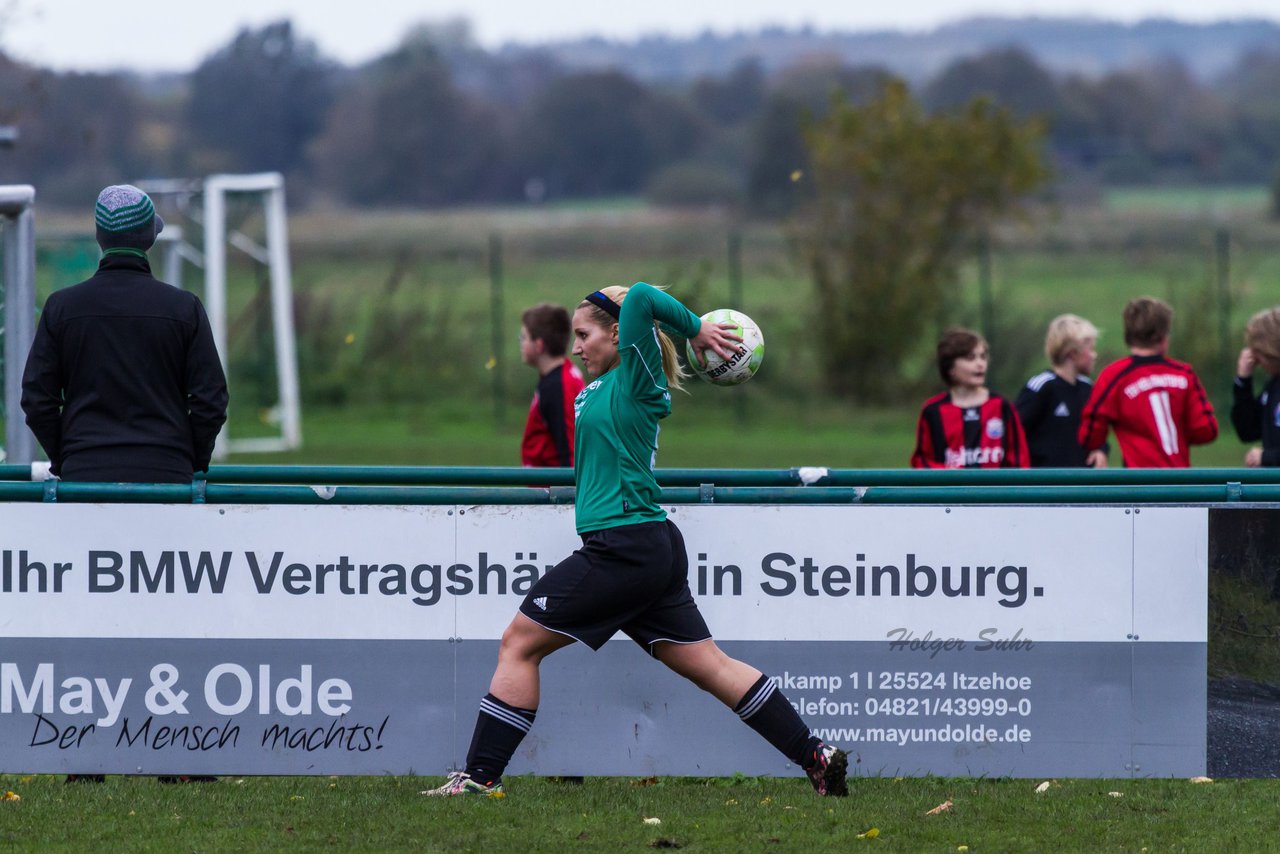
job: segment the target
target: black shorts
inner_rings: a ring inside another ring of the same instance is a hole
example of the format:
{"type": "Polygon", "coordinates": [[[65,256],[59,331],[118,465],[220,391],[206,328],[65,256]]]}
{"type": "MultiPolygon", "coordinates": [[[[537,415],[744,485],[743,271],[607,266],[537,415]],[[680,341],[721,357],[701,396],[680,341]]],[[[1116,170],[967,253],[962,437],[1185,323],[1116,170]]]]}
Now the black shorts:
{"type": "Polygon", "coordinates": [[[520,612],[544,628],[569,636],[597,651],[620,629],[652,654],[655,642],[697,643],[712,637],[688,587],[688,560],[683,537],[673,522],[664,521],[622,526],[583,535],[583,546],[540,578],[520,605],[520,612]]]}

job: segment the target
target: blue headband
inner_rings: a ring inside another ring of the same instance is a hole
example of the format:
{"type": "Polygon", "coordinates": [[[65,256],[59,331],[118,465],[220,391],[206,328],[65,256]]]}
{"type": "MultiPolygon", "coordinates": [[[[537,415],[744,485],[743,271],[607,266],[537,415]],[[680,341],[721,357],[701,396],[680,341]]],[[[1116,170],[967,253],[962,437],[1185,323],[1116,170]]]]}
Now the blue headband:
{"type": "Polygon", "coordinates": [[[598,307],[610,315],[616,320],[620,318],[620,308],[618,304],[605,295],[600,291],[595,291],[585,297],[585,301],[589,302],[598,307]]]}

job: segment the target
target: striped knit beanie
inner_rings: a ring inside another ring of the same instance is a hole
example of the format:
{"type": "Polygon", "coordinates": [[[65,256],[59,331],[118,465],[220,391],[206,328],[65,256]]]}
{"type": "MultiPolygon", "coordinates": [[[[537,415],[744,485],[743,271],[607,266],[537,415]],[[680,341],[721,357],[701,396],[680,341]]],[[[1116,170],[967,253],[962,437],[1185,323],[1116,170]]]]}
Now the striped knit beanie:
{"type": "Polygon", "coordinates": [[[96,240],[104,250],[111,248],[132,248],[144,251],[149,249],[164,226],[163,220],[157,215],[152,201],[146,193],[134,186],[126,184],[108,186],[99,193],[95,209],[96,240]]]}

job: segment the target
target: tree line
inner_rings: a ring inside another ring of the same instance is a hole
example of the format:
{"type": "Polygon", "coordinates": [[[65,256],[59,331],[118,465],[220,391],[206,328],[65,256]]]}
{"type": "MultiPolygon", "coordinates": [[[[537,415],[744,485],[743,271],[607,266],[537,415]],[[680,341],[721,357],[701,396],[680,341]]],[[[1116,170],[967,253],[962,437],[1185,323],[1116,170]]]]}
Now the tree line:
{"type": "MultiPolygon", "coordinates": [[[[0,57],[0,124],[16,125],[21,136],[13,148],[0,151],[0,183],[34,183],[43,204],[82,204],[106,183],[150,177],[196,177],[215,172],[281,171],[289,178],[292,203],[322,202],[358,206],[433,206],[645,194],[663,203],[737,205],[756,215],[787,215],[812,192],[807,133],[841,103],[866,104],[895,79],[887,69],[813,58],[772,73],[748,60],[724,75],[648,84],[622,71],[573,71],[546,54],[488,52],[475,45],[465,24],[423,25],[408,32],[394,49],[360,67],[343,67],[285,21],[242,30],[186,75],[56,73],[0,57]]],[[[1023,49],[1004,48],[955,61],[910,92],[927,112],[939,114],[960,110],[978,96],[1044,128],[1043,149],[1062,194],[1086,194],[1108,184],[1275,182],[1280,149],[1280,52],[1244,54],[1227,74],[1203,83],[1173,59],[1099,76],[1053,74],[1023,49]]]]}

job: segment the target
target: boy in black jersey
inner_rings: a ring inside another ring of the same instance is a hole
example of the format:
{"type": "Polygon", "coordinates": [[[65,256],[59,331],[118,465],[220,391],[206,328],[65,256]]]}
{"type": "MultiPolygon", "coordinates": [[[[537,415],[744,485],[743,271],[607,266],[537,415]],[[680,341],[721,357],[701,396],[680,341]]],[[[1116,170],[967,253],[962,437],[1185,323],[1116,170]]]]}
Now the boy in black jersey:
{"type": "Polygon", "coordinates": [[[1051,321],[1046,337],[1045,351],[1052,367],[1030,378],[1015,402],[1027,437],[1032,467],[1081,467],[1104,468],[1107,464],[1107,446],[1087,453],[1079,444],[1078,433],[1082,412],[1093,390],[1090,378],[1096,359],[1097,329],[1091,322],[1072,314],[1063,314],[1051,321]]]}
{"type": "MultiPolygon", "coordinates": [[[[1234,382],[1231,421],[1241,441],[1250,442],[1261,440],[1262,444],[1247,451],[1244,460],[1246,467],[1280,466],[1280,307],[1260,311],[1252,317],[1246,327],[1247,346],[1240,353],[1234,382]],[[1253,396],[1253,371],[1259,367],[1267,374],[1267,381],[1260,395],[1253,396]]],[[[1280,574],[1276,580],[1280,586],[1280,574]]]]}

